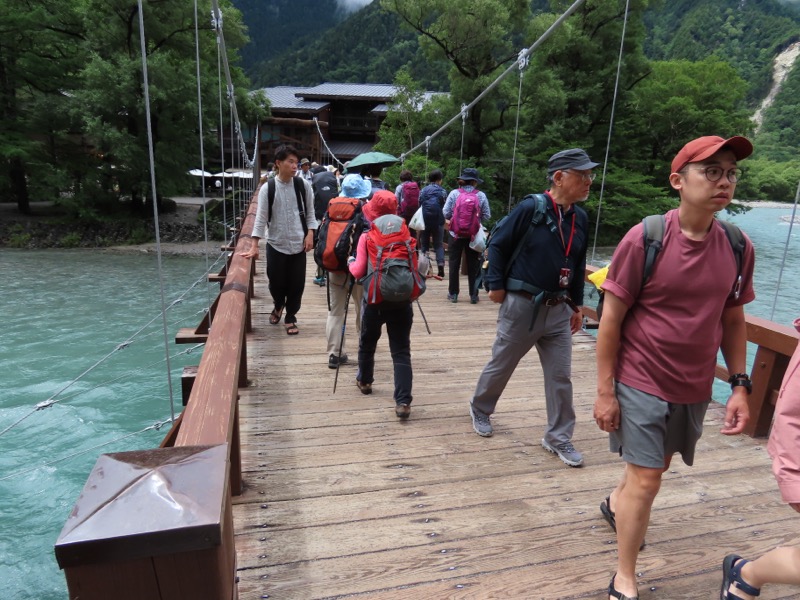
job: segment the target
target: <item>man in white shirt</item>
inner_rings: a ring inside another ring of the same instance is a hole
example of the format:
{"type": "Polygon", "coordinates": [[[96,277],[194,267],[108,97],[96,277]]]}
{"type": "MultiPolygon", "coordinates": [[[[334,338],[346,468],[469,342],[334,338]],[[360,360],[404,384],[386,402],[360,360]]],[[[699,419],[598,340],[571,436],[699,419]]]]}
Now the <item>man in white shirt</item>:
{"type": "Polygon", "coordinates": [[[294,335],[299,333],[296,315],[300,308],[305,281],[306,267],[306,253],[312,250],[314,232],[318,226],[314,209],[314,196],[311,185],[308,181],[296,176],[299,155],[294,147],[285,144],[277,149],[275,157],[276,176],[260,187],[258,195],[258,207],[252,235],[252,244],[250,250],[240,254],[248,258],[259,258],[259,241],[266,231],[266,270],[269,283],[269,290],[275,304],[268,320],[275,326],[280,322],[283,311],[287,310],[284,322],[287,334],[294,335]]]}

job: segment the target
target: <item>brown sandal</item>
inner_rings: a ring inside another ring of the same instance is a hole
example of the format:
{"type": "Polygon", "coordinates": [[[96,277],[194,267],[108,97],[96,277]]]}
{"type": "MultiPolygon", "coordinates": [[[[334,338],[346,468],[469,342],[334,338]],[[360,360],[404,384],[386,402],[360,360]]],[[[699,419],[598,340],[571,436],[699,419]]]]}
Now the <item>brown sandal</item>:
{"type": "Polygon", "coordinates": [[[287,323],[286,325],[285,323],[286,333],[289,335],[295,335],[299,334],[299,330],[296,323],[287,323]]]}
{"type": "Polygon", "coordinates": [[[282,307],[279,311],[276,307],[271,312],[269,318],[269,324],[276,325],[280,322],[283,310],[282,307]]]}

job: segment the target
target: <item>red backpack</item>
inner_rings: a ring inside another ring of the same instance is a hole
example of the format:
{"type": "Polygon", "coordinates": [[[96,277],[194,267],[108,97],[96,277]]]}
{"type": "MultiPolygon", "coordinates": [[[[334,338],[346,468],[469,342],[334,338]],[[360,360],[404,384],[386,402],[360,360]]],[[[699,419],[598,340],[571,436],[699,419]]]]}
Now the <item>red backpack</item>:
{"type": "Polygon", "coordinates": [[[399,214],[408,220],[415,214],[419,207],[420,190],[418,184],[413,181],[407,181],[402,184],[401,191],[401,197],[400,201],[399,214]]]}
{"type": "Polygon", "coordinates": [[[415,251],[416,241],[412,238],[403,218],[397,215],[384,215],[374,220],[366,239],[368,258],[367,273],[363,280],[366,292],[367,304],[394,303],[405,303],[413,301],[425,291],[425,283],[418,271],[418,259],[415,251]]]}
{"type": "Polygon", "coordinates": [[[363,220],[360,200],[338,196],[330,201],[320,226],[317,244],[314,250],[314,259],[317,265],[328,271],[340,272],[347,271],[347,259],[354,254],[363,228],[363,220]]]}
{"type": "Polygon", "coordinates": [[[458,237],[463,238],[469,237],[471,240],[479,230],[481,223],[480,203],[477,190],[467,191],[459,187],[459,194],[456,199],[450,224],[450,231],[458,237]]]}

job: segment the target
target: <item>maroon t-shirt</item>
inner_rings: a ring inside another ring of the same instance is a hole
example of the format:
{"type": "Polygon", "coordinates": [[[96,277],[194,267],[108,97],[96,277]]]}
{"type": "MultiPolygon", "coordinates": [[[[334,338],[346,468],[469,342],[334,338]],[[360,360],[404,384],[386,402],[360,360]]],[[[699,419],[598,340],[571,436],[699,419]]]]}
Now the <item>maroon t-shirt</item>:
{"type": "Polygon", "coordinates": [[[603,289],[615,295],[629,308],[622,326],[620,346],[615,369],[615,380],[673,403],[684,404],[700,403],[710,399],[718,352],[722,337],[721,317],[725,308],[751,302],[755,297],[752,282],[754,263],[753,245],[746,236],[743,256],[741,292],[737,300],[731,294],[737,275],[736,259],[724,229],[716,223],[702,241],[691,240],[681,232],[677,209],[666,213],[666,226],[662,248],[647,283],[641,288],[644,260],[643,224],[638,224],[631,229],[616,248],[603,289]]]}

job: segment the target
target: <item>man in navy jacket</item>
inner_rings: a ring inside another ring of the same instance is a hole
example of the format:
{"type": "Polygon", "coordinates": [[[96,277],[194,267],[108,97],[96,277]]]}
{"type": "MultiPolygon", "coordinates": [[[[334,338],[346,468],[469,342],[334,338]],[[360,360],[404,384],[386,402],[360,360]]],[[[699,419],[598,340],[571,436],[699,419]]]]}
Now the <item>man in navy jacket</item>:
{"type": "Polygon", "coordinates": [[[572,335],[580,329],[588,230],[588,215],[576,204],[587,199],[597,163],[592,161],[584,150],[575,148],[556,153],[548,160],[548,177],[550,188],[541,199],[544,212],[537,215],[537,198],[529,195],[499,226],[490,241],[488,250],[489,268],[487,279],[489,300],[500,304],[496,335],[491,358],[479,378],[470,406],[474,430],[481,436],[488,437],[493,433],[490,417],[516,366],[532,347],[536,345],[543,371],[548,421],[542,445],[568,465],[575,467],[582,465],[583,457],[571,443],[575,422],[571,376],[572,335]],[[518,244],[522,244],[516,258],[512,259],[518,244]]]}

